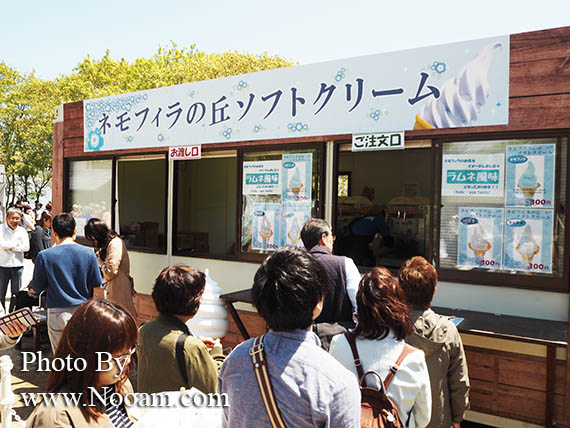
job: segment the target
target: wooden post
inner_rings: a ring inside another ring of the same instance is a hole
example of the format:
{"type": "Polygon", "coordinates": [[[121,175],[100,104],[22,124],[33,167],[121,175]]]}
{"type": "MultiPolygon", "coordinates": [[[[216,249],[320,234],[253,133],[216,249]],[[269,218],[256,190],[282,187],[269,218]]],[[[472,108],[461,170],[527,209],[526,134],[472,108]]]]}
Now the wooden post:
{"type": "MultiPolygon", "coordinates": [[[[64,168],[64,146],[63,142],[64,136],[64,129],[63,114],[61,114],[61,119],[59,119],[60,115],[58,114],[58,120],[55,121],[53,125],[53,147],[52,170],[52,217],[63,211],[63,185],[64,176],[63,172],[64,168]]],[[[58,109],[63,109],[63,106],[59,106],[58,109]]]]}

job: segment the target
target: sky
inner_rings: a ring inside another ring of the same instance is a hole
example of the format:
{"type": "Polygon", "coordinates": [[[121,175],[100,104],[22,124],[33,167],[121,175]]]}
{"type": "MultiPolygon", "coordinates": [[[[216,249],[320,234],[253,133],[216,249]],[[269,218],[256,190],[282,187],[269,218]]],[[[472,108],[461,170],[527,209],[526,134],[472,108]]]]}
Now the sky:
{"type": "Polygon", "coordinates": [[[277,55],[300,64],[306,64],[351,57],[558,27],[570,26],[570,0],[482,0],[467,2],[463,0],[441,0],[434,2],[411,0],[388,1],[382,0],[289,0],[276,2],[257,0],[194,0],[178,1],[120,0],[108,1],[52,0],[4,1],[0,13],[0,60],[23,73],[35,72],[39,78],[50,79],[72,72],[74,67],[86,57],[101,58],[109,48],[111,58],[132,61],[137,58],[153,56],[159,46],[168,47],[173,41],[180,47],[195,44],[197,49],[210,53],[233,51],[277,55]]]}

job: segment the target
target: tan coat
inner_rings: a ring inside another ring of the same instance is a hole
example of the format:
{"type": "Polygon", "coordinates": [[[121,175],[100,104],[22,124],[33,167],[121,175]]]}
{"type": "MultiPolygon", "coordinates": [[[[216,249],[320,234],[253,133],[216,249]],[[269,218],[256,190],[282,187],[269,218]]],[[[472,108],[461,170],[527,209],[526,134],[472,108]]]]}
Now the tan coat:
{"type": "Polygon", "coordinates": [[[432,398],[432,418],[427,428],[448,428],[454,423],[460,423],[463,419],[465,410],[469,408],[469,383],[467,363],[461,338],[455,325],[447,317],[437,314],[430,309],[424,310],[417,310],[411,309],[410,313],[414,327],[414,332],[404,340],[408,343],[424,351],[430,379],[432,398]]]}
{"type": "Polygon", "coordinates": [[[104,261],[100,260],[103,277],[107,281],[106,296],[109,300],[123,305],[131,314],[136,320],[137,316],[133,301],[133,297],[135,293],[131,280],[130,274],[130,262],[128,253],[124,241],[118,237],[114,237],[108,244],[106,257],[104,261]]]}
{"type": "MultiPolygon", "coordinates": [[[[106,413],[102,415],[96,420],[91,419],[89,422],[85,415],[81,410],[81,407],[73,406],[67,406],[62,398],[59,397],[55,406],[47,406],[44,404],[38,405],[28,419],[26,424],[26,428],[116,428],[106,413]]],[[[133,389],[128,379],[124,387],[126,393],[132,393],[133,389]]],[[[60,392],[69,394],[69,390],[63,388],[60,392]]]]}

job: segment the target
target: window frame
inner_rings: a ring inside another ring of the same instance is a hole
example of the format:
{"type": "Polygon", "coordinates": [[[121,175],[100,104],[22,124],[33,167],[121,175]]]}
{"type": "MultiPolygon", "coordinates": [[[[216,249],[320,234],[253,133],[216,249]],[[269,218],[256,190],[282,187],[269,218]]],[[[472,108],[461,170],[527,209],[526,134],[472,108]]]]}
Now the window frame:
{"type": "MultiPolygon", "coordinates": [[[[405,137],[405,143],[423,142],[430,150],[431,160],[431,164],[429,180],[430,204],[429,203],[430,214],[429,223],[427,227],[429,227],[429,238],[427,243],[426,252],[427,259],[433,262],[434,252],[434,231],[435,201],[436,191],[435,182],[437,162],[436,153],[437,152],[435,139],[430,139],[426,137],[416,138],[405,137]]],[[[342,146],[353,144],[351,140],[338,140],[334,142],[333,169],[333,177],[335,177],[335,184],[338,183],[337,179],[339,172],[339,167],[340,155],[342,146]]],[[[332,197],[332,213],[331,224],[336,226],[338,213],[338,193],[333,185],[334,189],[332,197]]],[[[357,266],[360,273],[368,273],[373,267],[363,266],[357,266]]],[[[388,268],[393,275],[397,276],[398,269],[394,268],[388,268]]]]}
{"type": "MultiPolygon", "coordinates": [[[[168,252],[168,236],[169,232],[168,227],[168,216],[169,196],[168,192],[169,182],[169,165],[168,152],[141,152],[134,154],[118,155],[114,156],[114,163],[113,174],[114,172],[113,192],[117,195],[118,184],[118,168],[117,164],[120,159],[124,159],[148,156],[156,157],[163,156],[163,160],[165,164],[165,188],[164,211],[165,228],[164,233],[165,244],[164,249],[160,248],[155,248],[139,247],[125,244],[128,250],[144,253],[153,254],[159,254],[166,255],[168,252]]],[[[115,215],[116,206],[119,202],[116,195],[113,201],[113,215],[115,215]]],[[[113,220],[113,224],[115,227],[117,221],[114,216],[113,220]]]]}
{"type": "MultiPolygon", "coordinates": [[[[489,272],[478,270],[463,271],[458,269],[445,268],[440,266],[439,249],[441,226],[440,202],[437,206],[437,212],[433,212],[438,221],[431,230],[438,245],[434,246],[433,260],[438,272],[439,280],[443,281],[501,287],[568,293],[569,289],[570,247],[569,241],[570,237],[570,229],[565,224],[563,264],[563,274],[560,278],[542,276],[538,277],[521,272],[513,274],[506,272],[489,272]]],[[[435,183],[439,202],[441,201],[442,159],[444,145],[457,142],[486,142],[496,140],[504,140],[550,138],[556,138],[558,147],[564,143],[563,139],[566,138],[567,152],[570,151],[570,133],[560,131],[556,132],[539,131],[535,132],[495,133],[482,133],[465,136],[453,137],[442,137],[434,139],[438,159],[435,183]]],[[[562,161],[558,150],[556,158],[556,176],[560,177],[562,161]]],[[[570,189],[567,184],[565,199],[566,223],[568,218],[568,206],[570,195],[570,189]]],[[[566,164],[566,180],[569,176],[570,159],[567,155],[566,164]]],[[[559,184],[556,191],[561,192],[559,184]]]]}
{"type": "MultiPolygon", "coordinates": [[[[178,202],[177,193],[178,195],[178,182],[177,177],[179,161],[173,160],[173,190],[172,194],[173,200],[172,223],[172,256],[194,258],[200,258],[217,260],[238,261],[237,253],[238,247],[237,223],[238,209],[238,201],[236,201],[236,226],[234,229],[235,238],[233,254],[219,254],[203,253],[197,252],[193,254],[189,254],[184,251],[176,251],[177,241],[178,202]]],[[[235,158],[236,160],[236,170],[238,174],[240,169],[239,160],[239,149],[235,146],[224,148],[216,148],[212,149],[207,147],[202,146],[202,154],[205,158],[209,157],[203,155],[228,152],[236,152],[235,158]]],[[[238,177],[236,177],[236,196],[239,191],[238,177]]],[[[187,162],[198,162],[203,159],[189,160],[187,162]]]]}
{"type": "MultiPolygon", "coordinates": [[[[94,156],[85,156],[74,158],[64,158],[63,178],[63,204],[64,212],[70,212],[71,195],[70,182],[71,175],[70,171],[72,162],[96,161],[111,160],[111,222],[114,230],[115,221],[116,193],[115,179],[116,177],[116,169],[115,156],[111,155],[92,157],[94,156]]],[[[84,236],[76,236],[76,242],[85,246],[94,247],[93,243],[84,236]]]]}
{"type": "MultiPolygon", "coordinates": [[[[112,161],[111,176],[111,218],[113,231],[115,230],[117,221],[116,214],[116,210],[118,202],[117,195],[117,163],[119,158],[123,158],[146,156],[164,156],[165,167],[165,198],[164,202],[165,234],[165,249],[154,249],[139,247],[127,246],[128,250],[137,252],[153,254],[167,254],[168,249],[167,238],[169,232],[168,227],[168,208],[169,202],[168,187],[169,165],[167,152],[148,151],[140,151],[142,152],[123,154],[113,154],[97,156],[85,156],[65,158],[63,176],[63,207],[69,209],[70,197],[70,167],[72,162],[110,160],[112,161]]],[[[75,240],[80,244],[93,247],[92,243],[84,237],[79,237],[75,240]]]]}

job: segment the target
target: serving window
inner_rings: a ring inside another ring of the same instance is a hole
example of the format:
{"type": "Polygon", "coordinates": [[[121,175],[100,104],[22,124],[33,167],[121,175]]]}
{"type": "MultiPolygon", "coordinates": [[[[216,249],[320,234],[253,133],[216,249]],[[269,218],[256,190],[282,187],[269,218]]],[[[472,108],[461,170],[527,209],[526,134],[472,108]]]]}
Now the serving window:
{"type": "Polygon", "coordinates": [[[86,160],[69,162],[68,167],[69,180],[68,181],[68,189],[66,203],[66,211],[70,213],[76,219],[77,235],[78,238],[84,238],[84,230],[87,220],[93,217],[99,218],[106,222],[109,226],[112,226],[112,175],[113,163],[112,159],[107,159],[103,160],[86,160]]]}
{"type": "Polygon", "coordinates": [[[567,289],[562,280],[565,276],[565,215],[567,191],[567,159],[568,143],[567,138],[529,138],[487,141],[449,142],[442,144],[441,161],[441,203],[440,216],[439,265],[443,278],[483,282],[547,289],[567,289]]]}
{"type": "Polygon", "coordinates": [[[243,150],[241,161],[241,200],[240,253],[245,254],[267,254],[283,246],[302,246],[300,231],[305,221],[312,217],[322,217],[322,144],[307,146],[300,146],[292,148],[243,150]]]}
{"type": "Polygon", "coordinates": [[[406,142],[405,150],[352,152],[349,144],[339,145],[337,171],[336,217],[334,227],[336,238],[334,250],[336,254],[345,255],[352,258],[359,267],[381,266],[398,268],[407,258],[418,255],[430,259],[430,214],[433,191],[433,155],[430,141],[406,142]]]}
{"type": "Polygon", "coordinates": [[[129,249],[166,253],[166,247],[167,163],[165,155],[145,155],[124,157],[117,159],[117,177],[116,184],[118,200],[117,213],[119,228],[118,233],[129,249]]]}
{"type": "Polygon", "coordinates": [[[174,162],[174,226],[173,253],[177,255],[198,256],[204,257],[211,256],[235,256],[236,230],[236,212],[237,196],[236,192],[237,170],[237,150],[204,152],[201,160],[182,160],[174,162]]]}

